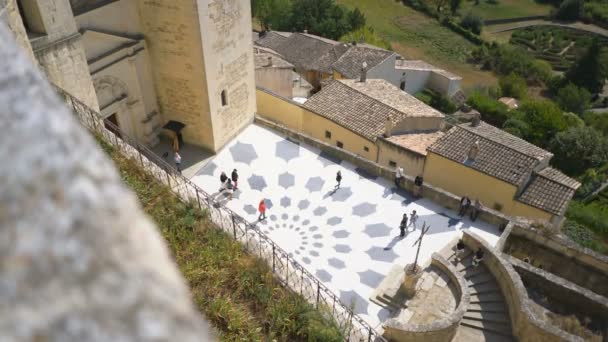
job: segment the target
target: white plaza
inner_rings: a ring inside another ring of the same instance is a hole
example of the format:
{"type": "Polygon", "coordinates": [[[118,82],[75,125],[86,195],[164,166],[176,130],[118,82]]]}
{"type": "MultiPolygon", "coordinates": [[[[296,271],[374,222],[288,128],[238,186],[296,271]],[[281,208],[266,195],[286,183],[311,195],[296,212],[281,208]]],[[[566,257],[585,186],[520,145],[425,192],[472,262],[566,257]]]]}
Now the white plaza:
{"type": "Polygon", "coordinates": [[[413,244],[420,234],[420,228],[424,222],[431,227],[423,241],[420,256],[421,264],[428,262],[432,253],[438,251],[460,234],[462,229],[469,229],[494,246],[500,236],[497,228],[481,221],[472,222],[426,199],[415,200],[402,190],[397,192],[392,182],[366,174],[350,163],[327,156],[315,148],[291,142],[273,131],[252,124],[191,178],[195,183],[211,194],[217,193],[220,187],[220,172],[224,172],[229,176],[234,168],[239,172],[239,190],[235,192],[233,199],[224,204],[252,223],[258,220],[258,204],[263,197],[267,200],[267,219],[257,224],[266,234],[320,280],[348,306],[354,306],[354,312],[376,328],[389,316],[388,311],[370,301],[373,292],[394,265],[403,265],[413,262],[416,250],[413,244]],[[419,217],[416,231],[411,226],[405,238],[399,238],[399,226],[403,213],[410,214],[415,209],[419,217]],[[334,192],[336,173],[339,169],[343,177],[341,188],[334,192]]]}

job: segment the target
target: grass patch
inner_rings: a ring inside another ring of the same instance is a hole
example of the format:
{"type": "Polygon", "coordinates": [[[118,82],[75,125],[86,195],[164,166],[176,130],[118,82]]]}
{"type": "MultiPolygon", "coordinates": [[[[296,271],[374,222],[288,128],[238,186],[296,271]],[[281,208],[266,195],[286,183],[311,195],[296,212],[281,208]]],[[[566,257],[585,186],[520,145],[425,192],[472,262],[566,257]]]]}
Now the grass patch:
{"type": "Polygon", "coordinates": [[[475,45],[456,33],[441,25],[436,19],[429,17],[394,0],[378,0],[374,1],[362,0],[338,0],[339,3],[344,5],[350,9],[357,7],[364,13],[367,19],[367,25],[373,27],[376,33],[391,44],[393,50],[409,59],[421,59],[446,69],[463,77],[463,87],[467,88],[479,85],[493,85],[498,81],[492,73],[479,70],[474,66],[466,62],[475,45]]]}
{"type": "Polygon", "coordinates": [[[481,0],[476,6],[475,1],[465,0],[460,10],[463,15],[470,11],[474,14],[479,16],[486,20],[514,18],[545,15],[549,15],[551,11],[554,7],[549,4],[545,4],[539,3],[533,0],[481,0]]]}
{"type": "Polygon", "coordinates": [[[156,223],[167,243],[181,272],[188,282],[195,305],[216,328],[221,341],[344,341],[343,333],[326,310],[317,310],[302,297],[281,286],[274,277],[266,262],[247,253],[242,245],[214,226],[205,213],[192,204],[183,203],[165,186],[139,168],[136,162],[126,158],[105,142],[98,139],[101,146],[113,160],[123,180],[137,195],[145,211],[156,223]]]}

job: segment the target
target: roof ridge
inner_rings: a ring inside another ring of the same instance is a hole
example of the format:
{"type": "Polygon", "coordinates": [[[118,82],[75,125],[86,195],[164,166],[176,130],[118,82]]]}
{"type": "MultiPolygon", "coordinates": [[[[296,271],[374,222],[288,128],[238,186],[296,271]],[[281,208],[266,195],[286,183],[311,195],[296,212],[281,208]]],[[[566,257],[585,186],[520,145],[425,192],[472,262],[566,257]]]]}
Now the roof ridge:
{"type": "MultiPolygon", "coordinates": [[[[532,156],[519,150],[515,148],[510,145],[499,142],[486,136],[484,136],[473,130],[466,127],[469,123],[459,125],[455,126],[463,129],[475,135],[491,141],[495,143],[505,147],[520,154],[540,160],[536,156],[532,156]]],[[[482,124],[488,125],[494,128],[512,136],[517,139],[522,141],[522,142],[533,146],[543,151],[552,156],[553,154],[523,139],[511,134],[492,125],[482,121],[482,124]]]]}
{"type": "Polygon", "coordinates": [[[582,185],[580,182],[573,178],[565,174],[559,170],[550,166],[548,166],[537,172],[535,172],[535,174],[548,180],[549,181],[553,182],[568,188],[570,189],[574,189],[575,190],[582,185]],[[548,171],[554,170],[552,171],[558,172],[562,175],[570,179],[575,182],[579,186],[577,187],[572,187],[558,180],[551,178],[547,175],[540,173],[548,169],[550,170],[548,171]]]}

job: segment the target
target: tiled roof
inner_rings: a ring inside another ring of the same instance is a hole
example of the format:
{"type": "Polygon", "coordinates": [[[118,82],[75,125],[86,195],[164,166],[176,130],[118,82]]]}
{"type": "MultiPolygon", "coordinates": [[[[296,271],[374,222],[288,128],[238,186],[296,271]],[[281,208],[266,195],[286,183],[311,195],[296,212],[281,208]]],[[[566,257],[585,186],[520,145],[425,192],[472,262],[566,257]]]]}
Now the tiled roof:
{"type": "Polygon", "coordinates": [[[445,70],[425,62],[421,60],[411,60],[397,59],[395,63],[395,68],[398,69],[409,70],[430,71],[434,72],[452,80],[456,80],[463,79],[459,76],[445,70]]]}
{"type": "Polygon", "coordinates": [[[255,44],[260,46],[269,48],[278,51],[277,49],[281,44],[287,40],[287,37],[279,33],[274,31],[270,31],[260,36],[255,42],[255,44]]]}
{"type": "Polygon", "coordinates": [[[436,117],[444,117],[441,113],[429,107],[412,96],[400,90],[384,80],[372,79],[363,83],[352,80],[344,80],[334,81],[323,87],[321,91],[311,97],[303,106],[372,141],[384,132],[385,122],[389,115],[395,124],[407,117],[419,116],[436,117]]]}
{"type": "Polygon", "coordinates": [[[482,121],[477,127],[472,127],[470,123],[463,124],[453,127],[441,138],[428,148],[429,151],[459,163],[466,163],[467,166],[514,185],[521,186],[537,164],[544,158],[550,158],[551,154],[508,133],[498,129],[482,121]],[[468,160],[468,152],[475,141],[479,141],[480,151],[474,161],[468,160]]]}
{"type": "Polygon", "coordinates": [[[395,144],[403,147],[417,153],[421,155],[427,155],[427,148],[444,135],[444,133],[440,131],[435,132],[423,133],[410,133],[390,136],[387,140],[395,144]]]}
{"type": "Polygon", "coordinates": [[[574,180],[564,175],[560,172],[552,168],[545,168],[538,173],[534,174],[530,182],[518,199],[521,202],[549,212],[556,215],[562,215],[565,211],[570,200],[580,184],[574,180]]]}
{"type": "Polygon", "coordinates": [[[378,65],[394,54],[393,52],[385,50],[358,46],[352,46],[333,64],[333,68],[346,78],[354,79],[359,77],[360,75],[363,62],[366,62],[368,70],[378,65]]]}
{"type": "Polygon", "coordinates": [[[268,52],[262,52],[254,54],[254,61],[256,69],[261,68],[285,68],[289,69],[293,68],[293,65],[279,57],[275,54],[268,52]],[[269,60],[269,56],[271,59],[272,65],[268,64],[269,60]]]}

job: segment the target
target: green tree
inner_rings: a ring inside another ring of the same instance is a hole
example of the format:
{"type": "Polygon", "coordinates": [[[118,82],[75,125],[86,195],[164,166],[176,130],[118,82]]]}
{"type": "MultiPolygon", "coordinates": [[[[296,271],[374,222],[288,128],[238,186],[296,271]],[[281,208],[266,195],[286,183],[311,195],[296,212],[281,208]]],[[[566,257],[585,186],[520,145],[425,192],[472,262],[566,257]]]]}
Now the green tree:
{"type": "Polygon", "coordinates": [[[501,127],[508,117],[508,107],[504,104],[478,91],[474,91],[468,98],[467,103],[473,108],[477,110],[481,113],[483,120],[497,127],[501,127]]]}
{"type": "Polygon", "coordinates": [[[337,5],[334,0],[293,0],[289,22],[290,26],[289,31],[295,31],[300,32],[307,29],[310,33],[337,40],[351,30],[348,15],[348,10],[341,6],[337,5]]]}
{"type": "Polygon", "coordinates": [[[597,113],[589,111],[584,113],[582,117],[587,125],[592,127],[601,132],[608,137],[608,115],[601,113],[597,113]]]}
{"type": "Polygon", "coordinates": [[[558,133],[567,127],[562,111],[555,103],[547,100],[538,100],[534,101],[525,101],[519,109],[523,113],[522,117],[523,121],[527,123],[530,129],[525,139],[540,147],[546,148],[553,137],[558,133]]]}
{"type": "Polygon", "coordinates": [[[258,20],[262,26],[262,29],[267,30],[282,30],[291,31],[291,0],[252,0],[252,13],[258,20]]]}
{"type": "Polygon", "coordinates": [[[592,93],[597,93],[602,90],[607,74],[606,65],[603,64],[607,61],[602,60],[603,58],[600,44],[598,39],[594,39],[584,55],[575,63],[571,67],[566,74],[566,78],[576,85],[585,88],[592,93]]]}
{"type": "Polygon", "coordinates": [[[507,132],[524,139],[529,135],[529,131],[530,129],[527,123],[515,116],[510,118],[505,122],[503,126],[503,130],[507,131],[507,132]]]}
{"type": "Polygon", "coordinates": [[[519,99],[524,99],[527,95],[527,90],[528,92],[526,81],[524,78],[513,73],[499,79],[499,83],[503,96],[507,96],[512,97],[519,99]]]}
{"type": "Polygon", "coordinates": [[[355,9],[349,12],[348,15],[348,20],[350,27],[349,31],[353,31],[358,30],[364,28],[366,23],[366,19],[363,13],[357,8],[355,8],[355,9]]]}
{"type": "Polygon", "coordinates": [[[468,12],[464,18],[462,18],[460,25],[466,29],[467,29],[476,34],[480,34],[482,30],[483,24],[483,20],[482,18],[478,16],[473,14],[472,12],[468,12]]]}
{"type": "Polygon", "coordinates": [[[555,18],[562,20],[577,20],[582,16],[583,12],[583,4],[584,6],[583,0],[564,0],[560,5],[558,9],[555,14],[555,18]]]}
{"type": "Polygon", "coordinates": [[[573,84],[574,83],[570,83],[560,89],[559,88],[556,100],[559,105],[563,110],[576,113],[580,115],[589,107],[591,99],[591,94],[584,88],[580,88],[573,84]]]}
{"type": "Polygon", "coordinates": [[[462,4],[462,0],[450,0],[450,9],[452,16],[456,15],[462,4]]]}
{"type": "Polygon", "coordinates": [[[550,149],[554,154],[552,161],[558,168],[571,175],[579,175],[589,168],[601,165],[608,160],[608,142],[602,134],[590,127],[585,126],[583,127],[575,127],[559,133],[553,138],[550,145],[550,149]]]}

